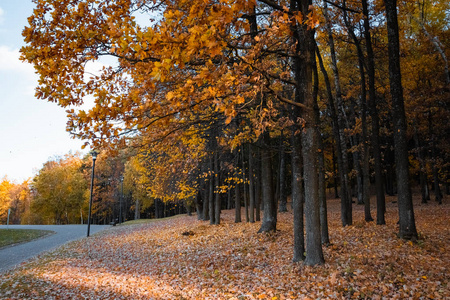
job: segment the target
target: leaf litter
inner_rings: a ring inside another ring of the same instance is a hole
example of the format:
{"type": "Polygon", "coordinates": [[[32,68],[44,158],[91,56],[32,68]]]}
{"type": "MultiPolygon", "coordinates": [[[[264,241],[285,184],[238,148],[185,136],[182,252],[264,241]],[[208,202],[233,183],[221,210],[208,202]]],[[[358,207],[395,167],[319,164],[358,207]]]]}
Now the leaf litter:
{"type": "Polygon", "coordinates": [[[396,206],[388,196],[387,203],[386,226],[378,226],[374,222],[366,223],[362,206],[354,206],[354,225],[345,227],[340,226],[339,200],[329,200],[329,224],[331,245],[324,248],[326,265],[311,267],[292,262],[293,237],[291,212],[279,214],[276,234],[257,234],[260,223],[234,223],[234,211],[222,211],[221,225],[209,225],[204,221],[198,221],[195,216],[182,216],[145,224],[118,226],[93,236],[66,245],[50,253],[43,255],[0,276],[0,299],[280,299],[445,299],[450,297],[448,278],[450,261],[449,204],[439,205],[434,203],[422,204],[415,202],[416,222],[420,237],[416,244],[396,237],[398,216],[396,206]]]}

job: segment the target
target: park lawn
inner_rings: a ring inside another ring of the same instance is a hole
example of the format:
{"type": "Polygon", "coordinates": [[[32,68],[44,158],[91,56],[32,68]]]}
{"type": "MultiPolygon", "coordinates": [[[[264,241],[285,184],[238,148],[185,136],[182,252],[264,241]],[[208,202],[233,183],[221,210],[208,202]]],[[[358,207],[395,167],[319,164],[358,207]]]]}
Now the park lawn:
{"type": "Polygon", "coordinates": [[[182,217],[184,215],[176,215],[174,216],[169,217],[162,219],[142,219],[126,221],[121,224],[118,224],[118,226],[137,225],[146,224],[154,222],[159,222],[163,220],[165,221],[171,219],[182,217]]]}
{"type": "Polygon", "coordinates": [[[44,230],[22,229],[0,229],[0,248],[14,244],[26,242],[48,235],[54,233],[53,231],[44,230]]]}
{"type": "MultiPolygon", "coordinates": [[[[416,225],[420,234],[419,242],[414,243],[398,239],[398,212],[394,197],[387,197],[386,227],[364,222],[364,206],[354,205],[354,225],[343,228],[340,221],[340,203],[338,199],[328,200],[331,246],[324,247],[325,265],[314,267],[292,262],[292,212],[278,214],[278,232],[271,234],[257,234],[260,223],[234,223],[234,210],[223,211],[220,225],[210,226],[208,222],[196,220],[196,216],[182,216],[143,224],[118,226],[91,237],[76,241],[0,276],[0,299],[273,299],[447,299],[450,294],[449,284],[450,256],[450,205],[446,197],[442,206],[432,202],[423,205],[415,196],[416,225]]],[[[374,206],[371,213],[376,213],[374,206]]]]}

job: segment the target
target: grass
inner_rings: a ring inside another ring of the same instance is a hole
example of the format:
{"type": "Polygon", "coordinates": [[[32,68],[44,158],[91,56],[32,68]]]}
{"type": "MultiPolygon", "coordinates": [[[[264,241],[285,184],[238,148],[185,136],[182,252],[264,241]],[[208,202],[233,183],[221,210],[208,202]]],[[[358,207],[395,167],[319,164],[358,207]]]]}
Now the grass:
{"type": "Polygon", "coordinates": [[[144,224],[166,220],[177,218],[184,216],[186,215],[182,214],[179,214],[181,215],[177,215],[169,217],[157,219],[142,219],[127,221],[122,223],[117,225],[137,225],[144,224]]]}
{"type": "Polygon", "coordinates": [[[45,230],[20,229],[0,229],[0,248],[19,243],[28,242],[35,239],[54,233],[53,231],[45,230]]]}

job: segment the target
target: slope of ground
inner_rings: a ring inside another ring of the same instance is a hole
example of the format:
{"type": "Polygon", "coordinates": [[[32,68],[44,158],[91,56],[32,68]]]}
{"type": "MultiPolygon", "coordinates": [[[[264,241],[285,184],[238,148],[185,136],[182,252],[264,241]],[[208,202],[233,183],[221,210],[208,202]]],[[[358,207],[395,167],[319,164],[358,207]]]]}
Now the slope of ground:
{"type": "Polygon", "coordinates": [[[317,267],[307,267],[300,263],[292,263],[292,216],[291,212],[279,214],[278,232],[271,234],[256,234],[260,224],[233,223],[233,211],[223,211],[221,225],[211,226],[195,217],[184,216],[150,223],[115,227],[96,236],[75,242],[0,277],[0,299],[309,299],[383,299],[448,299],[450,292],[448,284],[450,260],[449,233],[450,205],[445,200],[444,205],[415,203],[416,219],[420,239],[416,244],[396,238],[398,215],[394,198],[387,198],[387,226],[378,226],[373,223],[364,223],[363,206],[354,206],[354,225],[344,228],[340,226],[339,200],[329,200],[329,213],[331,246],[324,249],[326,265],[317,267]]]}

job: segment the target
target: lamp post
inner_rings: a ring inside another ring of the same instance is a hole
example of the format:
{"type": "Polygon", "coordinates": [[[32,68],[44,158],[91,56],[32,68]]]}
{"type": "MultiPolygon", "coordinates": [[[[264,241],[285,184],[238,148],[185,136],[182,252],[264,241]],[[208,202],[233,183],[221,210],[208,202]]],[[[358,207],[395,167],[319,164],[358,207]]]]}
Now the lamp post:
{"type": "Polygon", "coordinates": [[[91,217],[92,202],[93,196],[93,189],[94,177],[95,163],[97,156],[98,153],[94,150],[91,152],[93,162],[91,176],[90,196],[89,208],[88,221],[87,233],[87,237],[89,237],[90,233],[91,217]]]}

